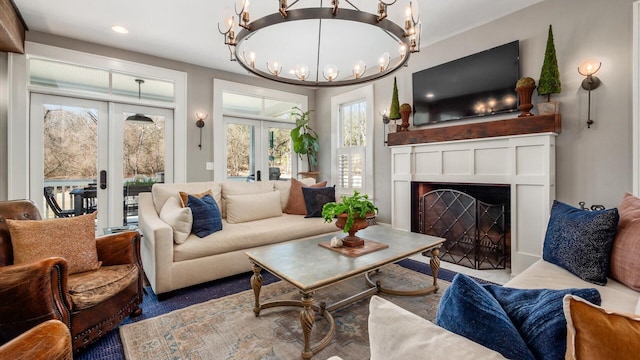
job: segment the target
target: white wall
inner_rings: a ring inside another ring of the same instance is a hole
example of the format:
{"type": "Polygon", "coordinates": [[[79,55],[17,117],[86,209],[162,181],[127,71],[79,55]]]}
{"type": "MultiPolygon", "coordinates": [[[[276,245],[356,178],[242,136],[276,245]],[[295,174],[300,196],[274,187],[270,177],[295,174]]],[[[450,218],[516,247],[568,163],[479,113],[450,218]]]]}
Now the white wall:
{"type": "MultiPolygon", "coordinates": [[[[632,191],[631,88],[632,50],[632,0],[546,0],[533,6],[505,17],[423,48],[420,53],[411,55],[408,67],[397,72],[400,103],[412,101],[411,73],[515,40],[520,40],[521,75],[538,79],[544,56],[548,27],[552,24],[563,93],[551,96],[553,100],[561,102],[562,132],[557,139],[557,199],[577,206],[579,201],[611,207],[617,206],[625,191],[632,191]],[[587,106],[587,92],[580,87],[583,77],[577,73],[577,67],[585,58],[597,58],[603,63],[597,75],[603,84],[592,93],[592,119],[596,122],[590,129],[586,128],[587,106]]],[[[380,210],[379,222],[390,222],[390,151],[383,143],[383,124],[379,116],[375,123],[375,183],[376,203],[380,210]]],[[[323,120],[317,125],[323,148],[328,146],[329,124],[324,124],[330,117],[330,97],[348,89],[322,89],[317,91],[316,100],[317,117],[323,120]]],[[[375,108],[379,112],[390,105],[393,82],[393,76],[374,82],[375,108]]],[[[327,151],[320,154],[321,171],[328,174],[331,170],[327,151]]],[[[544,101],[545,97],[534,96],[534,101],[544,101]]],[[[430,21],[427,14],[422,21],[430,21]]]]}

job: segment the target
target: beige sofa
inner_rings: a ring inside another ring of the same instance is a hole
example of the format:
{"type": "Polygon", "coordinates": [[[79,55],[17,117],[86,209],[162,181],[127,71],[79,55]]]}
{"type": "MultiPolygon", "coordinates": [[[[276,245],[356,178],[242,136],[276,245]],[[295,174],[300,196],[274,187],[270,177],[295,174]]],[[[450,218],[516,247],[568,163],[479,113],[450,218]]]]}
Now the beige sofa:
{"type": "MultiPolygon", "coordinates": [[[[154,292],[160,294],[197,284],[252,270],[245,253],[249,249],[266,245],[334,232],[338,230],[334,224],[324,222],[322,218],[304,218],[304,215],[292,215],[283,213],[289,197],[291,181],[236,182],[199,182],[176,184],[154,184],[151,193],[140,193],[139,198],[139,226],[143,234],[141,248],[141,253],[144,270],[154,292]],[[179,229],[172,227],[166,214],[172,213],[165,209],[176,202],[180,191],[192,194],[202,193],[211,190],[222,213],[223,229],[200,239],[196,234],[183,234],[187,240],[175,241],[180,234],[179,229]]],[[[314,179],[302,179],[307,186],[314,183],[314,179]]]]}
{"type": "MultiPolygon", "coordinates": [[[[371,360],[415,359],[424,358],[427,353],[429,359],[505,359],[500,354],[459,335],[442,328],[399,307],[388,301],[378,297],[373,297],[370,302],[369,329],[371,360]]],[[[533,289],[540,288],[558,289],[575,288],[595,288],[599,290],[602,300],[602,307],[617,312],[640,314],[640,292],[634,290],[613,279],[609,278],[606,286],[599,286],[582,280],[564,269],[543,260],[540,260],[504,285],[508,287],[533,289]]]]}

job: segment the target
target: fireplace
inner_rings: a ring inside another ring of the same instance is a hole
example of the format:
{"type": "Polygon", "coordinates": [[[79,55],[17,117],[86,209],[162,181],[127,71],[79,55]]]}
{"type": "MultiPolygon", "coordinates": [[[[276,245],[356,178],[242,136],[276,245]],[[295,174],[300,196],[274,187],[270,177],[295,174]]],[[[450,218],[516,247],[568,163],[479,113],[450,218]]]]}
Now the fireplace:
{"type": "Polygon", "coordinates": [[[447,239],[440,250],[439,258],[444,261],[476,269],[504,269],[510,266],[510,187],[506,185],[489,185],[444,183],[412,182],[411,189],[412,222],[411,231],[445,238],[447,239]]]}
{"type": "MultiPolygon", "coordinates": [[[[413,193],[421,188],[424,193],[435,189],[428,189],[426,185],[413,185],[416,183],[457,185],[464,186],[475,184],[467,190],[474,191],[475,185],[485,186],[509,187],[508,199],[505,203],[505,222],[508,226],[506,231],[505,248],[510,257],[505,264],[512,274],[518,274],[535,262],[541,257],[543,241],[552,203],[555,197],[555,141],[556,133],[542,133],[449,141],[421,143],[419,137],[414,138],[410,130],[411,144],[391,146],[391,170],[392,176],[391,219],[393,228],[409,231],[418,231],[419,206],[412,203],[413,193]]],[[[469,193],[484,202],[494,205],[495,201],[469,193]]],[[[527,119],[520,119],[518,123],[528,124],[527,119]]],[[[453,188],[459,191],[469,191],[453,188]]]]}

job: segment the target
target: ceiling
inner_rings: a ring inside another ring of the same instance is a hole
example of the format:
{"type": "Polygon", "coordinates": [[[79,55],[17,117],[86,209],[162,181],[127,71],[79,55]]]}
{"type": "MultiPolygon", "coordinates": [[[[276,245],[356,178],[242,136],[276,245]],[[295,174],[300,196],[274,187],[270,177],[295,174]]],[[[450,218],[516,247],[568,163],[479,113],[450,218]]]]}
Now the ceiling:
{"type": "MultiPolygon", "coordinates": [[[[229,61],[229,52],[218,29],[218,23],[225,24],[225,19],[233,14],[234,0],[189,0],[184,2],[164,0],[120,0],[98,1],[76,0],[14,0],[29,29],[104,45],[152,55],[207,67],[243,74],[248,72],[236,63],[229,61]],[[128,34],[118,34],[111,30],[112,25],[120,25],[130,30],[128,34]]],[[[543,0],[417,0],[423,25],[421,46],[425,46],[486,23],[542,1],[543,0]]],[[[278,1],[253,0],[250,6],[252,20],[264,15],[277,12],[278,1]]],[[[398,4],[389,7],[390,19],[399,22],[403,19],[403,10],[408,1],[399,0],[398,4]]],[[[370,0],[350,0],[362,10],[375,12],[378,1],[370,0]]],[[[303,6],[320,6],[321,0],[300,0],[303,6]]],[[[292,44],[296,44],[296,37],[300,34],[290,33],[285,35],[292,44]]],[[[330,1],[325,0],[322,6],[329,6],[330,1]]],[[[344,0],[340,6],[348,6],[344,0]]]]}

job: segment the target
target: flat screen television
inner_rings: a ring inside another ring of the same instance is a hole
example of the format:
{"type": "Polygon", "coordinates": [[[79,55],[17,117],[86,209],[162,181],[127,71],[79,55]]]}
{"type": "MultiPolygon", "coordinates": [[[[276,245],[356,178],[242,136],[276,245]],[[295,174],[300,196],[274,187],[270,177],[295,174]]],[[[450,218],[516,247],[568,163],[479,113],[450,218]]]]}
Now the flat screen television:
{"type": "Polygon", "coordinates": [[[517,111],[517,94],[515,90],[516,83],[520,77],[519,64],[519,41],[512,42],[414,73],[412,77],[413,87],[413,121],[415,126],[517,111]]]}

